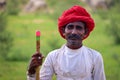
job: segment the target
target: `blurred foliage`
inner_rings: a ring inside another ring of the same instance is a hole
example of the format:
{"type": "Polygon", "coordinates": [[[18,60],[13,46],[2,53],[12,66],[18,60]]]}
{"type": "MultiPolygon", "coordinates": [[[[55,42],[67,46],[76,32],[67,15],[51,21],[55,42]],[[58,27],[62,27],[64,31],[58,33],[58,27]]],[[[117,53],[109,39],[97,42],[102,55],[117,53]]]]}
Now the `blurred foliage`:
{"type": "Polygon", "coordinates": [[[120,8],[119,10],[120,6],[119,4],[116,4],[114,7],[109,10],[109,14],[108,15],[110,19],[110,24],[108,25],[110,34],[113,36],[116,44],[120,44],[120,24],[119,26],[120,18],[120,13],[119,15],[120,11],[120,8]]]}
{"type": "MultiPolygon", "coordinates": [[[[110,45],[113,46],[119,46],[120,44],[120,27],[119,23],[120,21],[120,16],[119,12],[120,14],[120,8],[119,10],[120,6],[120,0],[112,0],[111,6],[110,6],[108,10],[104,11],[101,11],[103,10],[97,12],[100,16],[102,19],[102,21],[107,23],[107,27],[106,25],[105,28],[106,26],[105,33],[107,33],[107,36],[112,38],[109,39],[111,42],[113,39],[114,45],[110,45]]],[[[107,65],[109,65],[111,64],[109,63],[106,65],[109,67],[105,68],[107,69],[106,73],[107,73],[106,75],[107,79],[113,80],[111,79],[120,80],[120,76],[119,78],[120,72],[120,68],[119,70],[120,64],[120,56],[119,52],[116,51],[118,49],[116,48],[114,49],[115,51],[110,53],[112,53],[112,55],[109,54],[110,57],[111,55],[111,60],[110,60],[112,67],[110,66],[107,65]]],[[[106,61],[108,62],[110,61],[106,61]]]]}
{"type": "Polygon", "coordinates": [[[118,0],[114,0],[114,4],[111,6],[113,7],[111,7],[106,11],[98,11],[98,12],[100,16],[103,20],[108,22],[108,26],[105,28],[108,30],[106,30],[108,33],[108,35],[113,37],[114,39],[115,44],[120,44],[120,27],[119,23],[120,19],[120,13],[119,15],[120,11],[120,8],[119,10],[120,6],[120,1],[118,0]]]}
{"type": "Polygon", "coordinates": [[[20,10],[19,6],[20,4],[19,5],[19,0],[7,0],[7,6],[6,10],[8,14],[13,15],[17,15],[18,14],[20,10]]]}
{"type": "Polygon", "coordinates": [[[52,9],[53,13],[51,16],[52,19],[57,20],[60,15],[61,15],[63,11],[73,6],[74,5],[84,5],[78,0],[56,0],[58,1],[54,0],[46,0],[49,7],[52,9]]]}
{"type": "MultiPolygon", "coordinates": [[[[56,38],[52,38],[57,35],[53,35],[53,37],[50,37],[47,42],[49,48],[50,48],[49,52],[55,49],[57,49],[61,47],[61,43],[60,38],[59,40],[56,36],[56,38]]],[[[47,51],[47,53],[48,53],[48,52],[47,51]]]]}
{"type": "Polygon", "coordinates": [[[6,28],[7,24],[7,14],[4,13],[6,12],[2,12],[1,14],[0,12],[0,56],[1,54],[2,58],[7,59],[7,55],[8,55],[10,50],[12,46],[13,37],[12,37],[10,32],[6,30],[7,26],[6,28]]]}

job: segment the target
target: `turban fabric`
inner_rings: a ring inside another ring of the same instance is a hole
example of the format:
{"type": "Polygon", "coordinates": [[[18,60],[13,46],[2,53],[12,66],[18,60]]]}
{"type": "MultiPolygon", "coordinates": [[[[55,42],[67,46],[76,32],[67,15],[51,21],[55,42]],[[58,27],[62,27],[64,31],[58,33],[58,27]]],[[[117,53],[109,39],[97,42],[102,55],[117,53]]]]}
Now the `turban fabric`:
{"type": "Polygon", "coordinates": [[[88,33],[86,37],[84,39],[88,37],[90,33],[94,28],[95,24],[94,25],[94,20],[92,19],[90,15],[83,7],[76,5],[74,6],[69,9],[64,11],[62,15],[58,18],[58,29],[60,33],[60,35],[64,38],[66,37],[63,35],[62,28],[66,26],[67,24],[72,22],[76,22],[80,21],[85,23],[87,28],[88,28],[88,33]]]}

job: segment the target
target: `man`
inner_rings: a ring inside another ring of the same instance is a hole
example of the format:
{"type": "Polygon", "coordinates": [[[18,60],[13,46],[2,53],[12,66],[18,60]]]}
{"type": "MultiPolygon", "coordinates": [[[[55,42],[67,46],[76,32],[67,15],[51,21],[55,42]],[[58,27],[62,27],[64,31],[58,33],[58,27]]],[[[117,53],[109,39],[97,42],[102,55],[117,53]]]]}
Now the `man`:
{"type": "MultiPolygon", "coordinates": [[[[88,37],[90,33],[94,28],[94,22],[90,15],[83,7],[76,5],[71,8],[63,12],[62,16],[58,18],[58,28],[61,36],[66,40],[66,44],[64,44],[61,48],[50,52],[47,56],[40,70],[40,80],[51,80],[54,73],[56,76],[57,80],[106,80],[105,77],[103,60],[101,54],[98,52],[94,50],[83,45],[82,41],[88,37]]],[[[38,53],[37,52],[34,56],[33,54],[32,60],[29,67],[28,72],[28,80],[35,80],[35,68],[42,63],[42,55],[38,55],[38,53]],[[40,59],[37,58],[40,57],[40,59]]]]}

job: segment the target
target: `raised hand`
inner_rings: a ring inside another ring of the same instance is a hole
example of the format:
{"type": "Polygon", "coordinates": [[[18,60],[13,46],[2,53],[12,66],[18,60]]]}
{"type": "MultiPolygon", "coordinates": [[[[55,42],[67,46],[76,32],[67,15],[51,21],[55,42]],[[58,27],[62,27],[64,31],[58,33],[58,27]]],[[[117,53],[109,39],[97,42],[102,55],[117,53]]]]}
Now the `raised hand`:
{"type": "Polygon", "coordinates": [[[28,67],[28,75],[35,74],[36,70],[37,67],[41,65],[42,65],[43,58],[44,58],[42,54],[37,52],[32,56],[32,57],[28,67]]]}

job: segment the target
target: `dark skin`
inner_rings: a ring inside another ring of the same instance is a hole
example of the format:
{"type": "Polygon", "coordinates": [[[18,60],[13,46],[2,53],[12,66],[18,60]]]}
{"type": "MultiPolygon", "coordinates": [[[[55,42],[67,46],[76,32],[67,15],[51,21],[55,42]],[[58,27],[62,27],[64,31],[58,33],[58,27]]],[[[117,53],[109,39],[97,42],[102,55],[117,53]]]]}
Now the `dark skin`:
{"type": "Polygon", "coordinates": [[[36,70],[35,70],[38,66],[42,65],[42,63],[44,56],[40,53],[36,52],[36,54],[35,52],[33,56],[32,54],[32,59],[31,57],[30,63],[28,67],[28,75],[35,74],[36,70]]]}
{"type": "Polygon", "coordinates": [[[67,39],[67,44],[66,45],[71,49],[77,49],[81,47],[82,45],[82,40],[87,36],[88,32],[87,28],[85,27],[85,23],[81,22],[72,22],[74,23],[70,23],[66,25],[63,31],[63,36],[64,34],[66,41],[67,39]]]}
{"type": "MultiPolygon", "coordinates": [[[[65,38],[67,42],[66,44],[68,48],[69,47],[71,49],[77,49],[81,47],[82,45],[82,40],[86,37],[88,33],[88,29],[85,27],[85,23],[81,22],[73,22],[68,24],[64,27],[63,28],[62,30],[64,31],[62,31],[64,36],[65,36],[65,38]]],[[[42,65],[43,56],[39,53],[35,53],[32,57],[28,70],[28,75],[33,74],[35,74],[35,70],[38,66],[42,65]]]]}

